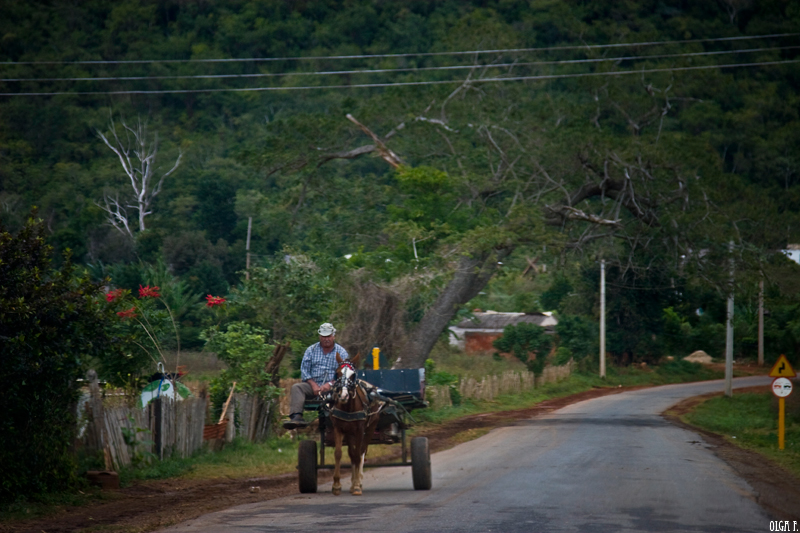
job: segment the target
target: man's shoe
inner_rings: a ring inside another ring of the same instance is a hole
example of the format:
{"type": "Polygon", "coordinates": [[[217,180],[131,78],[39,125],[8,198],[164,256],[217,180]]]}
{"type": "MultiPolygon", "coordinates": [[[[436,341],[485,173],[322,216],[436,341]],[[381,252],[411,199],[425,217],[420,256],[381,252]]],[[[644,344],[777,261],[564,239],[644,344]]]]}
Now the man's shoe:
{"type": "Polygon", "coordinates": [[[289,430],[301,428],[306,427],[308,424],[304,419],[302,415],[298,413],[291,415],[289,419],[283,422],[283,427],[289,430]]]}

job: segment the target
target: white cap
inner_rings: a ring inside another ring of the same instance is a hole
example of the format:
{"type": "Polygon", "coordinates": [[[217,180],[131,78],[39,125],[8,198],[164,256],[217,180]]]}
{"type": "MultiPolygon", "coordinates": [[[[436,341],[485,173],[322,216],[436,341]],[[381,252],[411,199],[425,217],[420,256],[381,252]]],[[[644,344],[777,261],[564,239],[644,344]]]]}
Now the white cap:
{"type": "Polygon", "coordinates": [[[336,330],[331,323],[323,323],[319,328],[318,332],[320,336],[326,337],[335,334],[336,330]]]}

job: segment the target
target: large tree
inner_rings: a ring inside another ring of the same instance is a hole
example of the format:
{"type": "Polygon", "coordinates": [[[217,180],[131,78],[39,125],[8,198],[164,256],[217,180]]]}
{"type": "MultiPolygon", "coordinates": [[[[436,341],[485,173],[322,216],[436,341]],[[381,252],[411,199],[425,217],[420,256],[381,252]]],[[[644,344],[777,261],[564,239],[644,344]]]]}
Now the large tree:
{"type": "Polygon", "coordinates": [[[419,111],[409,112],[419,97],[389,103],[390,96],[364,110],[365,119],[346,115],[353,127],[346,136],[337,128],[335,149],[320,149],[323,142],[313,144],[303,154],[275,164],[270,171],[298,176],[295,211],[302,211],[310,188],[326,164],[373,155],[391,166],[392,174],[384,235],[397,246],[411,249],[417,262],[424,256],[428,268],[438,271],[439,289],[408,333],[408,341],[397,365],[419,367],[460,307],[476,296],[486,285],[504,259],[521,246],[550,244],[565,250],[583,250],[605,241],[598,252],[625,268],[638,268],[637,251],[648,246],[675,257],[688,247],[686,219],[691,218],[692,190],[701,198],[702,181],[696,179],[697,159],[685,160],[690,144],[663,131],[659,120],[647,120],[656,106],[656,117],[668,114],[669,98],[651,84],[641,86],[624,106],[615,101],[611,90],[604,91],[605,122],[596,116],[594,107],[560,105],[556,112],[542,111],[553,97],[552,87],[522,83],[490,84],[478,77],[443,95],[419,111]]]}

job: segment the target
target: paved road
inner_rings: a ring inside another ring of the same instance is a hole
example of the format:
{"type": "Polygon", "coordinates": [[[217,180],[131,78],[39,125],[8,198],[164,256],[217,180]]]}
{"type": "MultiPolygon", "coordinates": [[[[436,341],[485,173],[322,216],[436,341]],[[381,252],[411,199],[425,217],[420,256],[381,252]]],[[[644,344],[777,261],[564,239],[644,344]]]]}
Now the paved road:
{"type": "MultiPolygon", "coordinates": [[[[240,506],[198,518],[166,530],[172,532],[222,532],[243,533],[283,531],[496,532],[577,531],[606,532],[676,531],[699,532],[769,532],[770,518],[755,502],[752,489],[708,449],[700,436],[665,422],[658,414],[684,398],[723,389],[721,381],[654,388],[608,396],[571,405],[540,418],[522,421],[511,427],[496,429],[483,437],[432,456],[433,490],[413,491],[410,468],[367,470],[364,482],[364,497],[355,497],[346,492],[350,476],[346,477],[344,493],[337,497],[330,495],[330,484],[320,487],[323,492],[240,506]]],[[[769,384],[767,377],[737,378],[734,387],[769,384]]]]}

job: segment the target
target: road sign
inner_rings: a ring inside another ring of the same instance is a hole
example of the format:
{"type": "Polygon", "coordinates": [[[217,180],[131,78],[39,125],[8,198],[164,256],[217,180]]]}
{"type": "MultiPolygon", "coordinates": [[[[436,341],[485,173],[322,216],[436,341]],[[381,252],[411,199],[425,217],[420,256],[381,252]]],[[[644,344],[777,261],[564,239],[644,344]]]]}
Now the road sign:
{"type": "Polygon", "coordinates": [[[770,371],[769,376],[777,378],[792,378],[796,377],[796,374],[792,367],[789,363],[785,355],[781,355],[770,371]]]}
{"type": "MultiPolygon", "coordinates": [[[[778,432],[778,437],[779,449],[783,450],[785,446],[785,441],[784,437],[785,433],[785,399],[792,391],[792,382],[788,379],[784,377],[777,377],[772,384],[772,392],[778,397],[779,409],[778,432]]],[[[792,370],[790,366],[788,370],[792,370]]]]}
{"type": "Polygon", "coordinates": [[[780,398],[787,397],[792,391],[792,384],[790,380],[786,378],[776,378],[772,384],[772,390],[774,394],[780,398]]]}

